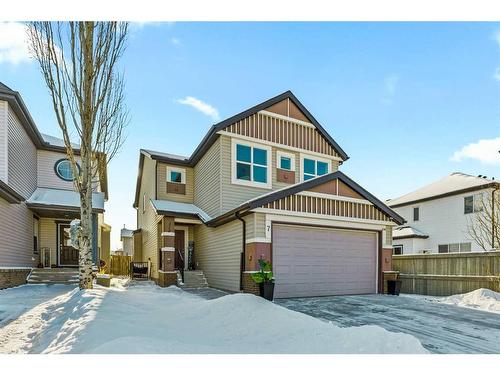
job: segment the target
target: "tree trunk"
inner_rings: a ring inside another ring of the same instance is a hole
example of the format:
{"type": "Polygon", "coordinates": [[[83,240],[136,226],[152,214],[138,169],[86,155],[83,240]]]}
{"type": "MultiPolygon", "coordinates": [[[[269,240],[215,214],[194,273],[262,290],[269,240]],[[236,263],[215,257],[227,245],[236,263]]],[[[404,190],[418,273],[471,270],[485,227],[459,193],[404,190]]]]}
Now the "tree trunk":
{"type": "Polygon", "coordinates": [[[80,193],[81,209],[81,233],[79,257],[79,285],[80,289],[91,289],[93,285],[92,272],[93,229],[92,216],[92,186],[91,169],[87,158],[82,157],[82,189],[80,193]]]}

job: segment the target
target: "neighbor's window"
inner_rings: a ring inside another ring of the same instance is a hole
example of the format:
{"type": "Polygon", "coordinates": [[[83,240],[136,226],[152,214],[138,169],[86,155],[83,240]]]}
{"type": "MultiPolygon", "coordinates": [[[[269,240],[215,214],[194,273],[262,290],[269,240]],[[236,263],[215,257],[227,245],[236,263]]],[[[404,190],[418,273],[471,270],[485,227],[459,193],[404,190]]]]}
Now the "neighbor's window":
{"type": "Polygon", "coordinates": [[[250,181],[262,184],[267,184],[268,180],[268,150],[254,146],[240,144],[236,144],[236,180],[250,181]]]}
{"type": "Polygon", "coordinates": [[[449,252],[448,248],[448,244],[444,244],[442,245],[438,245],[438,253],[447,253],[449,252]]]}
{"type": "Polygon", "coordinates": [[[393,255],[402,255],[403,253],[403,245],[394,245],[393,248],[393,255]]]}
{"type": "Polygon", "coordinates": [[[167,166],[167,180],[168,182],[179,183],[185,183],[185,177],[186,173],[185,169],[167,166]]]}
{"type": "Polygon", "coordinates": [[[419,221],[419,207],[414,207],[413,210],[413,221],[419,221]]]}
{"type": "Polygon", "coordinates": [[[291,171],[295,170],[295,165],[294,161],[295,157],[294,154],[287,153],[279,151],[278,150],[276,154],[277,160],[277,167],[280,169],[284,170],[291,171]]]}
{"type": "Polygon", "coordinates": [[[471,243],[469,242],[467,243],[458,243],[446,244],[438,245],[438,252],[441,253],[452,253],[471,252],[471,243]]]}
{"type": "Polygon", "coordinates": [[[460,252],[471,252],[471,244],[470,242],[468,243],[461,243],[460,246],[460,252]]]}
{"type": "MultiPolygon", "coordinates": [[[[73,181],[74,179],[73,173],[71,167],[70,161],[67,159],[61,159],[56,162],[56,163],[54,167],[56,175],[60,178],[66,181],[73,181]]],[[[77,164],[78,169],[80,169],[79,165],[77,164]]]]}
{"type": "Polygon", "coordinates": [[[482,207],[481,194],[475,194],[477,195],[473,195],[464,197],[464,214],[468,214],[476,212],[482,211],[482,207]]]}
{"type": "Polygon", "coordinates": [[[327,162],[309,158],[303,158],[303,181],[307,180],[329,173],[329,163],[327,162]]]}

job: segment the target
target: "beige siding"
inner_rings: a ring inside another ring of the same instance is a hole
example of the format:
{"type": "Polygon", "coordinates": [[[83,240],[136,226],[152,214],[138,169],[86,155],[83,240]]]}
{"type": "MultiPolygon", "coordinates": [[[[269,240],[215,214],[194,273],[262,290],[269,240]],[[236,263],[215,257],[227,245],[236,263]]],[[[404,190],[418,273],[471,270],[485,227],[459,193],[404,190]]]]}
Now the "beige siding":
{"type": "Polygon", "coordinates": [[[157,171],[157,199],[161,199],[187,203],[193,203],[194,187],[194,176],[193,169],[188,167],[182,167],[158,162],[157,171]],[[171,166],[177,168],[186,169],[186,184],[185,195],[177,194],[167,193],[167,166],[171,166]]]}
{"type": "Polygon", "coordinates": [[[266,233],[266,218],[265,214],[261,213],[256,213],[255,215],[254,213],[255,219],[255,237],[261,237],[261,238],[265,237],[266,233]]]}
{"type": "Polygon", "coordinates": [[[152,277],[157,279],[158,273],[158,252],[157,229],[157,216],[150,203],[150,199],[154,199],[155,189],[154,185],[155,181],[155,161],[145,156],[144,161],[142,178],[139,198],[139,202],[137,210],[137,219],[138,228],[142,229],[141,239],[142,237],[142,261],[147,261],[151,258],[152,266],[152,277]],[[144,195],[146,199],[142,199],[144,195]]]}
{"type": "Polygon", "coordinates": [[[38,150],[38,167],[37,179],[39,187],[52,188],[68,190],[73,190],[74,188],[73,182],[64,180],[60,178],[56,175],[54,167],[57,161],[61,159],[65,159],[66,155],[62,153],[55,152],[43,150],[38,150]]]}
{"type": "Polygon", "coordinates": [[[0,101],[0,179],[7,183],[7,178],[8,174],[7,169],[7,162],[8,158],[7,147],[8,125],[8,119],[7,115],[8,111],[7,102],[3,101],[0,101]]]}
{"type": "Polygon", "coordinates": [[[392,226],[386,226],[386,235],[385,244],[388,245],[392,246],[393,242],[392,226]]]}
{"type": "Polygon", "coordinates": [[[0,267],[12,266],[25,267],[30,267],[36,265],[32,260],[33,254],[33,215],[24,203],[18,204],[10,204],[6,201],[0,198],[0,267]]]}
{"type": "Polygon", "coordinates": [[[194,178],[195,182],[194,197],[194,203],[208,214],[213,217],[221,214],[221,192],[220,188],[221,182],[221,136],[217,140],[198,162],[194,168],[194,178]]]}
{"type": "Polygon", "coordinates": [[[8,184],[18,192],[22,194],[25,198],[29,198],[36,188],[37,184],[37,155],[36,148],[14,113],[10,108],[8,114],[8,184]]]}
{"type": "Polygon", "coordinates": [[[50,248],[51,258],[51,264],[58,264],[57,255],[57,226],[55,220],[50,218],[40,218],[40,249],[46,248],[50,248]]]}
{"type": "Polygon", "coordinates": [[[234,221],[216,228],[212,228],[201,225],[195,226],[195,256],[198,263],[198,267],[204,271],[209,285],[212,287],[233,291],[239,291],[240,269],[240,261],[242,246],[242,224],[238,221],[234,221]]]}

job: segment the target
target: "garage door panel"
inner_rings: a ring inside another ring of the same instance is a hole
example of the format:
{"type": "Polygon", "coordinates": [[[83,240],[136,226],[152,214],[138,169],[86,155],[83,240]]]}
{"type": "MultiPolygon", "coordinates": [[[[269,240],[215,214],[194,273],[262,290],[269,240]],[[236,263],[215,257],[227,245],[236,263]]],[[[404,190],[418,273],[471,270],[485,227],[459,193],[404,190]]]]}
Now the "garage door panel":
{"type": "Polygon", "coordinates": [[[376,257],[377,247],[376,234],[372,232],[354,231],[318,228],[301,226],[273,225],[273,268],[276,278],[275,296],[279,298],[349,294],[363,294],[376,292],[376,257]]]}

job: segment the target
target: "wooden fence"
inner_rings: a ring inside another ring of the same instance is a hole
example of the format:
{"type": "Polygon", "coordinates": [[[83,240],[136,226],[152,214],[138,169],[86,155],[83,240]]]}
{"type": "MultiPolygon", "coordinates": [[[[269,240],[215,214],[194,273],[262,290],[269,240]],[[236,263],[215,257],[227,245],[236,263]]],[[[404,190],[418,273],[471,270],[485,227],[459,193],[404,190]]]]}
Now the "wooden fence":
{"type": "Polygon", "coordinates": [[[393,270],[399,271],[402,282],[401,292],[404,293],[443,296],[465,293],[481,288],[486,288],[500,292],[500,251],[490,251],[492,252],[468,253],[401,255],[393,255],[393,270]]]}
{"type": "Polygon", "coordinates": [[[123,255],[111,255],[110,258],[110,264],[109,271],[112,275],[119,276],[117,275],[129,276],[130,274],[130,263],[132,262],[132,258],[131,256],[123,255]]]}

